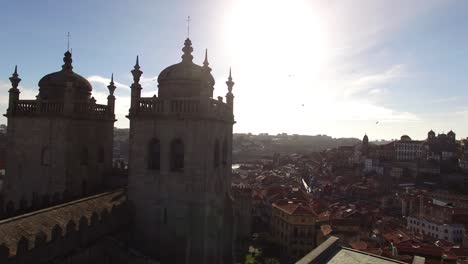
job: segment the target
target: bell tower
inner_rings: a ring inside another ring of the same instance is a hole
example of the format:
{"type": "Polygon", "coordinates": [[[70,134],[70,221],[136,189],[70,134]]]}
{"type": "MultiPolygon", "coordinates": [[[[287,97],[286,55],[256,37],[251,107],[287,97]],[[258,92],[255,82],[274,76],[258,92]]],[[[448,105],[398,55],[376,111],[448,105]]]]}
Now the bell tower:
{"type": "Polygon", "coordinates": [[[229,80],[228,103],[224,102],[222,97],[212,98],[215,81],[211,73],[206,52],[203,66],[193,63],[191,40],[187,38],[184,43],[182,61],[163,70],[158,77],[158,96],[144,98],[140,96],[139,73],[139,66],[132,71],[135,82],[132,86],[132,107],[128,117],[130,121],[130,149],[128,197],[134,206],[135,220],[132,238],[135,247],[164,263],[232,263],[232,247],[233,209],[230,191],[231,177],[232,130],[234,122],[233,110],[232,79],[229,80]]]}

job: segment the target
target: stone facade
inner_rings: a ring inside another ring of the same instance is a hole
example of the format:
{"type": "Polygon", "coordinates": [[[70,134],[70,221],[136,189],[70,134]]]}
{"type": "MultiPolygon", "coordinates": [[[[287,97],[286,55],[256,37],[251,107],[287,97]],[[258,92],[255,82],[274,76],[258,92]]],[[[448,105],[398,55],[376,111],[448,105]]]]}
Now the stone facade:
{"type": "Polygon", "coordinates": [[[183,50],[182,62],[171,66],[162,71],[158,78],[159,86],[157,97],[141,98],[141,87],[139,80],[142,73],[138,61],[133,71],[132,99],[129,117],[130,126],[129,199],[135,208],[135,221],[133,239],[135,246],[147,254],[155,257],[165,263],[232,263],[233,217],[232,199],[230,195],[233,112],[232,78],[228,80],[227,104],[221,98],[212,99],[214,79],[211,75],[206,56],[202,67],[193,63],[191,41],[187,38],[183,50]]]}
{"type": "MultiPolygon", "coordinates": [[[[35,100],[20,100],[18,85],[20,81],[16,69],[11,79],[12,85],[7,113],[8,123],[8,141],[7,172],[5,180],[5,198],[0,196],[0,205],[6,201],[6,210],[0,206],[0,222],[0,263],[160,263],[233,263],[233,245],[235,224],[242,224],[239,214],[245,215],[249,207],[234,207],[231,191],[232,129],[234,122],[232,88],[234,84],[230,74],[227,82],[228,90],[225,103],[221,97],[213,99],[214,80],[206,56],[202,67],[193,63],[191,41],[186,39],[181,63],[166,68],[159,76],[159,96],[142,98],[140,81],[141,73],[138,60],[132,72],[134,79],[131,89],[130,129],[129,178],[128,188],[92,195],[98,191],[104,180],[104,175],[111,167],[115,97],[113,77],[108,87],[110,92],[107,105],[98,105],[91,96],[92,87],[87,80],[72,71],[71,52],[65,53],[63,70],[45,76],[39,83],[39,94],[35,100]]],[[[251,231],[243,231],[244,238],[251,231]]]]}
{"type": "Polygon", "coordinates": [[[39,93],[35,100],[20,100],[18,85],[20,81],[16,70],[11,78],[12,86],[10,90],[9,106],[6,115],[8,120],[7,137],[7,160],[4,193],[4,200],[6,211],[26,211],[46,207],[55,202],[81,197],[99,190],[103,182],[104,174],[110,171],[112,163],[113,125],[115,119],[114,110],[115,98],[113,94],[115,87],[112,82],[109,86],[110,93],[107,105],[99,105],[91,96],[92,85],[84,78],[73,72],[71,53],[66,51],[62,70],[45,76],[39,83],[39,93]]]}

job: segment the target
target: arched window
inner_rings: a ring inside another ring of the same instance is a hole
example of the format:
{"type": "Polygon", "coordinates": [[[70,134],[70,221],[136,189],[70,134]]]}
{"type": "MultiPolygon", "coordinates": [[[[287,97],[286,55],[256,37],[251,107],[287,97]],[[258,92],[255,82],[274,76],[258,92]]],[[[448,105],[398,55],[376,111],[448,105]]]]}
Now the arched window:
{"type": "Polygon", "coordinates": [[[222,164],[225,168],[227,166],[228,160],[228,150],[227,141],[228,140],[224,139],[222,149],[222,164]]]}
{"type": "Polygon", "coordinates": [[[160,143],[158,139],[154,138],[149,142],[147,155],[148,169],[151,170],[159,170],[160,168],[160,143]]]}
{"type": "Polygon", "coordinates": [[[44,166],[48,166],[50,163],[50,157],[49,148],[47,147],[43,147],[41,153],[41,165],[44,166]]]}
{"type": "Polygon", "coordinates": [[[171,147],[170,156],[171,157],[170,161],[171,167],[171,171],[179,171],[183,170],[184,166],[184,144],[182,140],[178,139],[174,139],[171,143],[171,147]]]}
{"type": "Polygon", "coordinates": [[[214,157],[213,163],[215,168],[217,168],[219,167],[220,159],[220,155],[219,151],[220,152],[219,148],[220,148],[218,139],[215,140],[214,149],[214,155],[213,159],[214,157]]]}
{"type": "Polygon", "coordinates": [[[83,165],[88,165],[88,150],[85,146],[84,148],[82,148],[80,155],[80,164],[83,165]]]}
{"type": "Polygon", "coordinates": [[[97,161],[98,159],[98,163],[104,163],[105,155],[104,149],[101,145],[98,150],[97,157],[98,157],[97,161]]]}

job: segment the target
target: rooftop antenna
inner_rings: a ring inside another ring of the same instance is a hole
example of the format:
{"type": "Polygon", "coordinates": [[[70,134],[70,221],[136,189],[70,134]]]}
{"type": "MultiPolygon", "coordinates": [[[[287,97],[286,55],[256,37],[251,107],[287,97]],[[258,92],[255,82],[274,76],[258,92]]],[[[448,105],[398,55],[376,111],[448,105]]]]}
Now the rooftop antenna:
{"type": "Polygon", "coordinates": [[[190,16],[188,16],[186,21],[187,23],[187,38],[189,38],[190,30],[190,23],[191,19],[190,21],[190,16]]]}
{"type": "Polygon", "coordinates": [[[67,32],[67,36],[66,34],[67,38],[67,51],[70,51],[70,36],[71,38],[70,32],[67,32]]]}

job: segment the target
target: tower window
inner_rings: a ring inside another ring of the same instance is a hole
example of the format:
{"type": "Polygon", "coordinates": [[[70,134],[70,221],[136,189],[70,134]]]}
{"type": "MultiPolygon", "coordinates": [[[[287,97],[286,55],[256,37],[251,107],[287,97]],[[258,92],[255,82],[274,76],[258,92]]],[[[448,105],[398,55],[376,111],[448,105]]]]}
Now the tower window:
{"type": "Polygon", "coordinates": [[[104,152],[104,148],[101,146],[100,148],[99,146],[98,153],[98,163],[104,163],[104,156],[105,156],[104,152]]]}
{"type": "Polygon", "coordinates": [[[167,224],[167,208],[164,208],[163,217],[163,224],[167,224]]]}
{"type": "Polygon", "coordinates": [[[84,148],[82,148],[80,155],[80,164],[83,165],[88,165],[88,150],[85,146],[84,148]]]}
{"type": "Polygon", "coordinates": [[[227,141],[225,138],[223,143],[222,150],[222,164],[225,168],[227,166],[228,160],[227,162],[228,156],[228,152],[227,141]]]}
{"type": "Polygon", "coordinates": [[[148,169],[151,170],[159,170],[160,168],[160,143],[158,139],[154,138],[149,142],[148,149],[147,159],[148,165],[148,169]]]}
{"type": "Polygon", "coordinates": [[[216,138],[214,146],[214,167],[217,168],[219,167],[220,159],[219,142],[216,138]]]}
{"type": "Polygon", "coordinates": [[[182,140],[178,139],[174,139],[171,143],[171,151],[170,153],[171,157],[170,162],[171,160],[171,171],[180,171],[184,169],[184,144],[182,140]]]}
{"type": "Polygon", "coordinates": [[[50,156],[49,149],[48,147],[44,147],[41,151],[41,165],[44,166],[48,166],[50,163],[50,156]]]}

